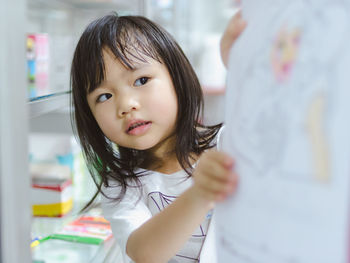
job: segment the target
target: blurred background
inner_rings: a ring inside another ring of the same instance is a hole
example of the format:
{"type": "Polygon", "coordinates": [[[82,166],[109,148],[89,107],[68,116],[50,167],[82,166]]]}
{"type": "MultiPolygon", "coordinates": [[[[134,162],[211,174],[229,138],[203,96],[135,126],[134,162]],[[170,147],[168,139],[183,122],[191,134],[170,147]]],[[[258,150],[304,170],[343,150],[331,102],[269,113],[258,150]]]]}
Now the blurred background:
{"type": "Polygon", "coordinates": [[[101,212],[98,202],[88,211],[79,214],[80,209],[94,194],[95,188],[87,172],[80,149],[76,142],[71,129],[69,110],[69,77],[72,55],[77,41],[87,24],[94,19],[114,11],[122,15],[143,15],[158,23],[170,32],[178,42],[191,62],[200,80],[205,97],[204,123],[211,124],[223,121],[226,70],[220,60],[219,47],[219,40],[229,19],[234,13],[239,1],[233,0],[36,0],[0,0],[0,31],[2,38],[0,45],[0,187],[1,196],[0,262],[8,263],[41,262],[116,262],[122,262],[108,225],[101,216],[101,212]]]}
{"type": "Polygon", "coordinates": [[[136,15],[143,15],[158,23],[171,33],[177,40],[192,64],[197,73],[202,84],[208,106],[205,115],[205,121],[215,123],[222,120],[217,113],[222,112],[221,107],[222,103],[216,103],[224,93],[225,75],[225,70],[220,59],[219,48],[219,40],[228,20],[234,12],[237,1],[227,0],[211,1],[205,0],[80,0],[27,0],[27,29],[29,41],[27,41],[27,52],[28,60],[35,60],[31,54],[31,42],[44,52],[36,58],[37,65],[32,81],[29,85],[29,96],[32,98],[52,93],[65,92],[69,86],[69,77],[70,64],[75,45],[83,30],[89,22],[96,18],[114,11],[121,15],[131,14],[136,15]],[[36,36],[37,40],[31,41],[36,36]]]}

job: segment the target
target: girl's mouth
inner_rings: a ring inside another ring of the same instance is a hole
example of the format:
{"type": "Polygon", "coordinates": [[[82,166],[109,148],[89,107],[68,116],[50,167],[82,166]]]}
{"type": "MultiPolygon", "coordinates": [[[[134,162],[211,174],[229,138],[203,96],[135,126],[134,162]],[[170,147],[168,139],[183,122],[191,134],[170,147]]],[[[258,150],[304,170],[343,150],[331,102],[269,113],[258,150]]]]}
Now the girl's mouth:
{"type": "Polygon", "coordinates": [[[147,121],[137,121],[139,122],[135,122],[129,125],[128,129],[126,131],[127,134],[132,135],[141,135],[147,132],[150,127],[151,127],[152,123],[153,122],[147,121]]]}

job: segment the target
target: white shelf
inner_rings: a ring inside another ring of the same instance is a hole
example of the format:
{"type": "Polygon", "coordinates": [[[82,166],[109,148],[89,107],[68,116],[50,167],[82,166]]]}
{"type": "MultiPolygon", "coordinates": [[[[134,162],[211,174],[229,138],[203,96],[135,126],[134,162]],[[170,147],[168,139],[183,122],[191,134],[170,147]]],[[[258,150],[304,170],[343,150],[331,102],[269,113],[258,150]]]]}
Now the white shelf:
{"type": "Polygon", "coordinates": [[[70,98],[70,93],[68,92],[60,92],[62,93],[58,93],[41,97],[35,98],[35,100],[30,101],[29,104],[29,117],[32,118],[37,117],[50,112],[54,111],[67,109],[69,106],[70,98]]]}

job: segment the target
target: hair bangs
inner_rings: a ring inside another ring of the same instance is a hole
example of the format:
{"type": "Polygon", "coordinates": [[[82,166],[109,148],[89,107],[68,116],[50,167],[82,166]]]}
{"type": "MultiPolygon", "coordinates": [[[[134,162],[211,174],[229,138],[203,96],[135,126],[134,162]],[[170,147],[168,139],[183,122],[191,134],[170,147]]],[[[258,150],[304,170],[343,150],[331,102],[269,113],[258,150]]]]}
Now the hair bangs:
{"type": "MultiPolygon", "coordinates": [[[[86,60],[79,65],[84,65],[80,71],[86,88],[86,94],[93,92],[105,79],[105,71],[103,53],[106,50],[110,50],[113,55],[117,59],[127,68],[134,69],[136,63],[147,63],[150,58],[162,63],[161,57],[158,51],[160,49],[155,46],[156,40],[152,41],[152,34],[142,28],[139,23],[145,21],[136,21],[123,17],[115,16],[114,19],[119,21],[116,23],[104,23],[106,26],[101,30],[99,27],[100,21],[90,24],[86,31],[86,36],[91,36],[92,31],[97,31],[94,38],[88,37],[84,38],[82,35],[81,41],[85,41],[85,49],[89,48],[88,53],[91,55],[82,59],[86,60]]],[[[80,53],[85,54],[87,50],[84,50],[80,53]]]]}
{"type": "Polygon", "coordinates": [[[105,44],[105,48],[108,48],[119,61],[126,67],[130,69],[134,69],[135,64],[142,63],[147,63],[150,58],[155,60],[161,63],[160,55],[158,53],[156,48],[142,30],[138,28],[134,21],[124,19],[123,17],[119,17],[119,23],[121,24],[122,30],[117,30],[115,35],[115,39],[105,44]]]}

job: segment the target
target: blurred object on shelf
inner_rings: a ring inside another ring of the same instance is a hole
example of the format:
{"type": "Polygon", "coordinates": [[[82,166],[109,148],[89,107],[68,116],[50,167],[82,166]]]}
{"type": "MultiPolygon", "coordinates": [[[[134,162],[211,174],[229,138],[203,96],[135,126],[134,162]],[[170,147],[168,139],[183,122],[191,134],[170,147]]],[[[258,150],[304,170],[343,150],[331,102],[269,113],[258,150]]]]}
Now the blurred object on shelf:
{"type": "MultiPolygon", "coordinates": [[[[55,200],[61,200],[56,204],[54,212],[47,214],[32,213],[37,216],[61,216],[71,210],[72,206],[70,198],[74,200],[74,206],[76,211],[80,210],[92,197],[95,193],[96,187],[90,176],[83,157],[81,149],[73,135],[68,134],[48,133],[30,133],[29,138],[30,168],[30,172],[32,179],[39,183],[41,179],[45,184],[49,179],[64,180],[71,180],[69,196],[66,192],[55,192],[56,195],[55,200]],[[62,212],[58,214],[57,209],[62,212]]],[[[45,198],[48,190],[36,189],[34,205],[45,205],[45,198]]],[[[40,208],[36,207],[37,211],[40,208]]]]}
{"type": "MultiPolygon", "coordinates": [[[[71,220],[61,225],[61,227],[44,236],[44,238],[38,237],[33,239],[31,245],[33,257],[34,260],[43,260],[47,263],[68,262],[76,263],[84,262],[99,263],[106,262],[105,259],[110,253],[112,249],[115,250],[116,256],[113,262],[120,262],[116,260],[120,255],[118,248],[120,248],[115,246],[115,239],[113,239],[110,223],[101,216],[102,210],[96,208],[92,211],[90,210],[86,213],[78,218],[70,216],[71,220]]],[[[41,218],[37,218],[34,220],[41,220],[41,218]]]]}
{"type": "Polygon", "coordinates": [[[28,86],[28,94],[29,98],[43,95],[47,93],[49,78],[49,38],[47,34],[29,34],[27,37],[27,42],[26,44],[27,48],[28,86]]]}
{"type": "Polygon", "coordinates": [[[72,210],[73,202],[72,175],[73,166],[72,139],[72,135],[32,133],[29,137],[30,167],[30,174],[32,178],[31,201],[32,201],[33,215],[37,216],[60,217],[66,214],[72,210]]]}
{"type": "Polygon", "coordinates": [[[112,237],[112,233],[109,221],[108,221],[101,216],[87,216],[83,215],[70,223],[64,226],[62,230],[57,233],[56,237],[59,238],[65,239],[65,237],[68,239],[75,240],[75,242],[80,242],[94,244],[100,244],[105,241],[112,237]]]}
{"type": "Polygon", "coordinates": [[[31,245],[30,243],[31,248],[33,248],[40,244],[41,237],[36,237],[31,240],[31,245]]]}
{"type": "Polygon", "coordinates": [[[73,41],[73,37],[69,35],[58,35],[50,34],[50,58],[49,73],[50,77],[49,82],[49,88],[46,94],[55,94],[69,91],[70,87],[70,68],[72,57],[72,48],[74,45],[73,41]]]}
{"type": "Polygon", "coordinates": [[[41,133],[31,133],[29,136],[29,146],[30,160],[31,164],[58,164],[69,167],[70,170],[72,170],[74,161],[72,149],[72,144],[74,140],[73,136],[64,134],[53,133],[49,134],[41,133]]]}
{"type": "Polygon", "coordinates": [[[63,180],[67,180],[71,178],[71,171],[69,167],[70,166],[60,164],[40,163],[42,164],[37,163],[33,163],[31,164],[30,165],[30,174],[33,179],[37,180],[54,179],[63,180]]]}
{"type": "Polygon", "coordinates": [[[72,182],[70,179],[66,179],[46,178],[43,177],[39,178],[32,178],[32,185],[31,194],[33,214],[35,216],[60,217],[66,214],[72,210],[73,204],[72,182]]]}
{"type": "Polygon", "coordinates": [[[53,239],[49,238],[38,245],[39,246],[34,247],[32,252],[33,260],[38,261],[42,261],[46,263],[67,263],[94,262],[92,261],[100,248],[98,245],[82,243],[71,242],[63,240],[57,239],[53,239]]]}
{"type": "MultiPolygon", "coordinates": [[[[75,205],[81,209],[89,202],[94,195],[97,189],[95,184],[90,174],[86,165],[80,145],[73,139],[72,145],[72,149],[74,157],[73,170],[73,174],[74,196],[75,205]]],[[[99,194],[96,200],[97,204],[100,199],[99,194]]]]}

